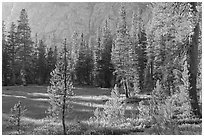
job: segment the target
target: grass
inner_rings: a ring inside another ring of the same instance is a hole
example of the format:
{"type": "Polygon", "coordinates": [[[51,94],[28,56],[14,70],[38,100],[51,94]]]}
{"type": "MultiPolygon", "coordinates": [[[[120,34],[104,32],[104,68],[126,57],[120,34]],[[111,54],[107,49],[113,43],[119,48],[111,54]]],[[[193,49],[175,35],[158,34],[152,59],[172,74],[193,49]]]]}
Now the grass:
{"type": "MultiPolygon", "coordinates": [[[[12,108],[14,104],[20,101],[22,102],[22,106],[26,106],[27,110],[25,114],[25,118],[23,118],[28,120],[24,122],[32,125],[33,122],[29,122],[29,120],[34,121],[38,121],[46,117],[46,113],[45,112],[47,109],[49,105],[48,100],[47,87],[45,86],[38,86],[33,85],[29,86],[25,86],[27,87],[19,86],[12,86],[2,87],[2,118],[3,120],[2,127],[8,127],[1,130],[3,130],[3,134],[7,134],[7,131],[11,132],[9,128],[9,127],[6,126],[8,122],[7,122],[10,111],[10,108],[12,108]]],[[[102,107],[104,103],[104,99],[107,99],[110,94],[109,90],[107,89],[94,88],[86,87],[78,87],[74,89],[74,92],[76,96],[73,97],[74,101],[72,103],[74,108],[72,113],[70,113],[67,119],[68,121],[72,121],[76,119],[80,121],[83,120],[88,120],[92,115],[93,117],[93,111],[94,111],[96,107],[100,106],[102,107]],[[102,95],[104,96],[99,96],[102,95]]],[[[35,123],[34,123],[33,125],[40,125],[35,123]]]]}
{"type": "MultiPolygon", "coordinates": [[[[49,121],[45,119],[46,115],[45,111],[46,111],[49,105],[48,101],[47,86],[38,86],[32,85],[27,87],[19,86],[12,86],[2,87],[2,128],[3,134],[16,134],[14,126],[14,128],[8,125],[8,119],[10,112],[10,108],[19,101],[21,101],[23,106],[26,106],[27,110],[22,120],[24,127],[21,129],[23,130],[22,134],[62,134],[61,128],[61,124],[56,122],[54,123],[49,121]]],[[[110,98],[110,90],[106,89],[87,87],[76,87],[74,90],[75,95],[72,102],[73,108],[73,112],[69,114],[67,120],[67,124],[68,134],[78,134],[76,135],[85,134],[90,135],[94,134],[107,135],[112,134],[110,135],[118,134],[116,135],[127,134],[156,134],[150,129],[141,130],[135,127],[139,126],[131,118],[137,115],[137,111],[131,109],[137,106],[133,105],[128,105],[125,115],[128,120],[122,125],[117,128],[109,128],[95,127],[86,121],[91,117],[95,115],[93,113],[97,106],[98,107],[102,108],[107,100],[110,98]]],[[[179,126],[181,134],[201,134],[202,130],[202,123],[198,124],[187,124],[179,126]]]]}

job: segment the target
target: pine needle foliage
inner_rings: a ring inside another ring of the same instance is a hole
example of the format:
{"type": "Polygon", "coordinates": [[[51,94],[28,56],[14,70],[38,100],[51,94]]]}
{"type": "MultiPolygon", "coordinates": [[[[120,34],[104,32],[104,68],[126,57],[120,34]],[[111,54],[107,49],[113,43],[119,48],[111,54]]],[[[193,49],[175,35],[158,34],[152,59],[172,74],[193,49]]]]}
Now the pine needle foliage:
{"type": "Polygon", "coordinates": [[[98,108],[94,111],[94,117],[91,117],[90,120],[98,126],[103,127],[115,127],[122,123],[125,119],[125,105],[121,103],[119,92],[117,86],[115,86],[111,93],[111,99],[106,102],[103,109],[102,110],[98,108]]]}
{"type": "Polygon", "coordinates": [[[180,79],[181,83],[177,83],[176,87],[177,91],[175,92],[170,96],[164,92],[163,85],[158,81],[157,80],[156,86],[152,93],[152,99],[150,100],[148,105],[145,105],[144,102],[140,102],[138,107],[139,113],[139,118],[143,120],[143,124],[146,126],[150,126],[154,130],[156,134],[179,134],[178,125],[178,121],[182,119],[187,119],[191,117],[192,113],[191,114],[190,100],[188,95],[189,89],[189,78],[187,66],[186,58],[184,58],[184,65],[181,77],[180,79]]]}
{"type": "Polygon", "coordinates": [[[71,97],[74,95],[73,90],[73,86],[71,76],[71,68],[70,59],[68,58],[70,53],[66,51],[66,40],[65,38],[64,49],[58,61],[55,69],[51,73],[50,86],[49,86],[47,91],[49,95],[49,99],[50,107],[48,108],[48,112],[49,118],[54,118],[56,121],[57,119],[59,120],[60,118],[63,126],[63,130],[64,134],[66,134],[66,130],[65,123],[67,114],[71,112],[72,108],[71,101],[71,97]]]}
{"type": "Polygon", "coordinates": [[[23,107],[20,101],[14,105],[10,112],[11,112],[11,114],[9,118],[9,123],[12,127],[16,127],[17,133],[17,134],[21,134],[22,122],[22,118],[27,110],[24,105],[24,107],[23,107]]]}

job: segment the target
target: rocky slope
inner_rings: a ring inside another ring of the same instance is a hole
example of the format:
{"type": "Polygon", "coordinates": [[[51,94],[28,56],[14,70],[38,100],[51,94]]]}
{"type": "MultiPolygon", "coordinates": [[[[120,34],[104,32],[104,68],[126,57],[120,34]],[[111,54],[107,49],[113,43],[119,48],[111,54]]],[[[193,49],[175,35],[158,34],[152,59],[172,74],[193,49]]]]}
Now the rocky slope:
{"type": "MultiPolygon", "coordinates": [[[[89,37],[93,37],[96,35],[96,31],[98,27],[103,25],[104,20],[107,19],[110,24],[111,31],[114,31],[117,23],[118,12],[120,7],[120,3],[111,3],[105,2],[101,3],[97,2],[95,3],[87,2],[73,3],[69,2],[65,3],[60,2],[48,3],[39,3],[33,2],[28,3],[22,2],[12,3],[4,2],[2,5],[2,19],[6,22],[6,26],[9,27],[9,22],[10,24],[13,20],[16,24],[19,18],[20,12],[24,7],[28,14],[29,22],[31,27],[32,33],[33,38],[36,32],[40,38],[45,38],[47,44],[51,46],[53,39],[54,35],[56,35],[56,41],[59,45],[65,37],[70,39],[74,31],[79,32],[84,32],[89,37]]],[[[131,24],[131,17],[134,10],[136,12],[141,10],[142,16],[146,24],[151,18],[151,10],[148,8],[147,3],[124,3],[127,9],[128,23],[131,24]]]]}

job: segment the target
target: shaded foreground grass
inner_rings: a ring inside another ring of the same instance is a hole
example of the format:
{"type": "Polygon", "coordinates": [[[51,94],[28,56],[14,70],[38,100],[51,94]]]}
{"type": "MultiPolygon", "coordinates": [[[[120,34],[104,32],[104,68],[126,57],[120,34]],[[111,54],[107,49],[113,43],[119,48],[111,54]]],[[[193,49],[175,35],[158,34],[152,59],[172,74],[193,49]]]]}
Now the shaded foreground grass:
{"type": "MultiPolygon", "coordinates": [[[[61,128],[61,124],[58,122],[51,122],[46,119],[46,115],[45,111],[47,110],[49,103],[48,104],[47,86],[28,86],[24,87],[20,86],[16,86],[8,87],[2,87],[2,128],[3,134],[15,134],[15,127],[8,126],[8,120],[10,109],[14,104],[20,100],[22,102],[22,106],[26,106],[28,110],[22,120],[23,122],[22,134],[36,134],[40,135],[45,134],[62,134],[61,128]]],[[[86,87],[77,87],[74,91],[76,96],[73,97],[73,112],[68,115],[67,122],[67,134],[78,134],[76,135],[84,134],[89,134],[87,135],[93,134],[108,135],[113,134],[111,135],[130,134],[155,134],[151,128],[147,129],[141,129],[138,125],[134,125],[133,119],[131,120],[132,116],[136,114],[135,112],[130,109],[126,112],[126,117],[129,117],[129,121],[126,121],[125,126],[117,128],[107,128],[109,127],[100,128],[89,123],[86,123],[88,119],[93,116],[93,113],[96,107],[103,107],[104,103],[110,98],[110,89],[105,89],[86,87]]],[[[178,134],[201,134],[202,128],[202,123],[197,125],[189,124],[181,125],[179,130],[182,131],[178,134]]]]}
{"type": "MultiPolygon", "coordinates": [[[[40,126],[38,122],[46,117],[46,113],[45,112],[47,109],[49,105],[48,99],[47,88],[46,86],[38,86],[32,85],[34,86],[28,86],[24,87],[20,86],[11,86],[3,87],[2,90],[2,121],[3,121],[2,125],[3,129],[2,128],[3,133],[7,134],[7,133],[12,131],[11,127],[7,126],[8,124],[8,118],[10,111],[10,110],[16,102],[20,101],[22,102],[22,106],[26,106],[27,110],[25,114],[25,118],[23,119],[27,119],[26,124],[30,125],[30,129],[35,128],[35,126],[40,126]],[[32,121],[37,121],[37,124],[36,122],[32,121]]],[[[96,107],[101,106],[101,108],[104,103],[104,99],[107,100],[107,99],[110,94],[109,89],[105,89],[81,87],[77,87],[74,91],[75,95],[73,99],[72,106],[73,104],[73,112],[68,115],[67,121],[76,121],[88,120],[92,115],[93,117],[93,111],[94,111],[96,107]],[[102,95],[101,97],[99,96],[102,95]]]]}
{"type": "MultiPolygon", "coordinates": [[[[141,128],[127,128],[129,127],[120,128],[114,127],[116,128],[110,127],[98,127],[82,121],[82,122],[77,121],[67,122],[67,134],[72,135],[156,135],[155,129],[149,128],[145,129],[141,128]]],[[[62,130],[61,123],[57,122],[53,122],[45,119],[38,120],[26,118],[23,118],[23,126],[21,134],[28,135],[60,135],[63,133],[62,130]]],[[[197,135],[202,133],[202,128],[201,124],[197,125],[190,125],[186,124],[179,127],[179,132],[173,134],[180,135],[197,135]]],[[[2,133],[5,134],[10,134],[15,135],[16,133],[14,129],[16,128],[14,127],[13,126],[11,131],[11,127],[7,126],[6,128],[10,129],[2,133]]],[[[172,132],[167,131],[159,133],[162,134],[172,135],[172,132]]]]}

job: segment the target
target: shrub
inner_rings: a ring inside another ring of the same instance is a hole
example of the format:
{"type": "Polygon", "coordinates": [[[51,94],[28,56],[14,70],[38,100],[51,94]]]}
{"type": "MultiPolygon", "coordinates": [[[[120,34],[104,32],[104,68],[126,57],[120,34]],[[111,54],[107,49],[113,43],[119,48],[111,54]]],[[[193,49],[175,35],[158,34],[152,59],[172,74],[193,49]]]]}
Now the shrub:
{"type": "Polygon", "coordinates": [[[178,129],[178,125],[177,120],[183,118],[190,117],[191,114],[189,101],[187,93],[187,84],[185,83],[178,85],[177,91],[170,96],[163,94],[163,90],[161,84],[157,80],[156,87],[152,93],[152,99],[150,100],[148,105],[144,105],[144,102],[140,102],[138,107],[139,113],[139,118],[143,120],[143,125],[148,126],[150,125],[155,134],[180,134],[178,129]]]}
{"type": "Polygon", "coordinates": [[[63,134],[66,134],[66,118],[71,111],[73,107],[71,103],[71,96],[73,96],[74,95],[73,90],[72,75],[71,77],[72,68],[70,58],[66,58],[71,54],[67,51],[66,46],[66,40],[65,38],[64,47],[64,48],[56,65],[56,68],[51,72],[50,85],[47,90],[49,97],[49,99],[50,107],[49,107],[47,112],[50,118],[59,119],[61,120],[63,129],[63,134]]]}
{"type": "Polygon", "coordinates": [[[52,123],[54,122],[48,121],[50,122],[45,121],[45,123],[41,126],[34,128],[34,131],[33,129],[32,134],[37,135],[60,135],[64,132],[62,132],[62,128],[61,125],[57,124],[52,123]]]}
{"type": "Polygon", "coordinates": [[[91,116],[90,121],[94,123],[99,127],[100,126],[104,127],[109,126],[115,126],[124,121],[125,107],[121,102],[119,92],[117,87],[115,86],[111,93],[111,99],[106,102],[103,109],[101,111],[98,107],[94,112],[94,117],[92,117],[91,116]]]}
{"type": "Polygon", "coordinates": [[[17,133],[17,134],[21,134],[22,132],[21,133],[22,124],[21,119],[22,121],[22,117],[25,113],[27,109],[24,107],[26,106],[22,107],[20,100],[19,102],[15,104],[13,108],[11,108],[11,114],[9,118],[9,125],[13,127],[16,127],[17,133]]]}

